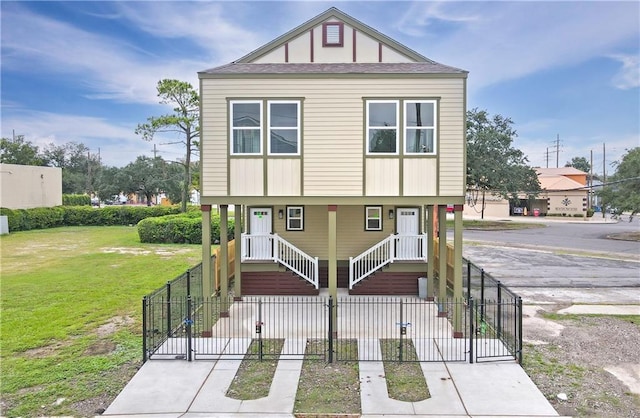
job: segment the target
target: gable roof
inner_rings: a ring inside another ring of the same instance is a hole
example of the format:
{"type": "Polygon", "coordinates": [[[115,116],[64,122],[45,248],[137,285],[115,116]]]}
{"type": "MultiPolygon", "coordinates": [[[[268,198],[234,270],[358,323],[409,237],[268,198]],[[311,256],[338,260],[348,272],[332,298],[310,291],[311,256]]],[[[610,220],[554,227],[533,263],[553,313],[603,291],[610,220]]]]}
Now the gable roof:
{"type": "Polygon", "coordinates": [[[563,191],[582,190],[586,190],[584,185],[567,177],[560,175],[549,175],[545,176],[541,176],[538,178],[540,185],[543,190],[552,191],[563,191]]]}
{"type": "Polygon", "coordinates": [[[247,63],[252,61],[280,46],[325,21],[331,18],[335,18],[363,32],[399,53],[410,57],[416,61],[429,62],[436,63],[422,55],[390,38],[369,26],[346,14],[335,7],[331,8],[279,37],[233,62],[236,63],[247,63]]]}
{"type": "Polygon", "coordinates": [[[401,44],[371,27],[346,14],[335,7],[331,8],[235,61],[228,64],[199,72],[200,75],[211,74],[302,74],[424,74],[457,74],[466,77],[467,71],[438,63],[401,44]],[[400,54],[408,57],[414,61],[410,63],[310,63],[254,64],[253,61],[267,54],[331,18],[334,18],[362,32],[400,54]]]}

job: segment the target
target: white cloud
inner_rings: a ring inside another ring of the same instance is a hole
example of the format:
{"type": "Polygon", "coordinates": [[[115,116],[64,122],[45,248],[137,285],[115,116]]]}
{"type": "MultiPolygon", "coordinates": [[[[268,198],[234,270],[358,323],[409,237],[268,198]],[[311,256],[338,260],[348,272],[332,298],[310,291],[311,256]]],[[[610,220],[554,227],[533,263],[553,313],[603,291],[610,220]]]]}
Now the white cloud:
{"type": "MultiPolygon", "coordinates": [[[[2,137],[11,137],[12,133],[5,127],[18,126],[24,127],[21,131],[15,131],[16,135],[24,135],[25,139],[42,148],[51,143],[59,146],[65,143],[74,142],[83,143],[94,153],[100,152],[103,164],[111,166],[123,166],[133,161],[140,155],[153,156],[153,143],[146,142],[134,133],[135,126],[117,125],[101,118],[78,115],[30,111],[20,111],[3,118],[3,124],[2,137]]],[[[184,156],[183,148],[179,144],[168,146],[158,145],[167,142],[171,142],[176,139],[169,137],[157,137],[155,141],[157,145],[158,155],[171,161],[184,156]]]]}
{"type": "Polygon", "coordinates": [[[425,46],[423,53],[428,57],[447,64],[470,70],[470,88],[477,88],[502,81],[515,79],[548,69],[575,65],[593,58],[610,55],[622,43],[637,40],[639,34],[638,15],[640,11],[640,4],[636,2],[446,2],[440,3],[414,2],[395,26],[407,35],[418,37],[429,37],[432,24],[437,23],[448,26],[437,41],[425,46]]]}
{"type": "Polygon", "coordinates": [[[611,58],[620,62],[622,66],[618,73],[614,77],[612,81],[614,86],[619,89],[625,90],[640,87],[640,57],[636,55],[611,55],[611,58]]]}

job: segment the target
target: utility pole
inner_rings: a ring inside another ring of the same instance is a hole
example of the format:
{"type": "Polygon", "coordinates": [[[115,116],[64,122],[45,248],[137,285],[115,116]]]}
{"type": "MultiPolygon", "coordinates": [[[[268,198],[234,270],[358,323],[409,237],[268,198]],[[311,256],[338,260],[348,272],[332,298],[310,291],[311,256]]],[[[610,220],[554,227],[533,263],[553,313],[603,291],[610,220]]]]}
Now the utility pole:
{"type": "Polygon", "coordinates": [[[590,150],[590,166],[589,187],[589,192],[588,207],[590,210],[593,206],[593,201],[592,203],[593,197],[593,150],[590,150]]]}
{"type": "Polygon", "coordinates": [[[549,168],[549,149],[547,146],[545,154],[546,162],[546,168],[549,168]]]}
{"type": "Polygon", "coordinates": [[[559,134],[557,134],[557,138],[555,142],[556,142],[556,168],[560,167],[559,166],[559,146],[560,142],[559,138],[559,134]]]}
{"type": "MultiPolygon", "coordinates": [[[[605,186],[606,188],[606,150],[605,143],[603,143],[603,190],[605,186]]],[[[603,219],[604,218],[606,217],[605,213],[605,209],[604,200],[601,201],[603,219]]]]}
{"type": "Polygon", "coordinates": [[[87,151],[87,167],[88,171],[87,184],[87,192],[90,193],[92,192],[91,187],[91,166],[90,151],[87,151]]]}
{"type": "Polygon", "coordinates": [[[154,156],[154,160],[157,156],[157,153],[156,144],[154,142],[153,152],[154,156]]]}

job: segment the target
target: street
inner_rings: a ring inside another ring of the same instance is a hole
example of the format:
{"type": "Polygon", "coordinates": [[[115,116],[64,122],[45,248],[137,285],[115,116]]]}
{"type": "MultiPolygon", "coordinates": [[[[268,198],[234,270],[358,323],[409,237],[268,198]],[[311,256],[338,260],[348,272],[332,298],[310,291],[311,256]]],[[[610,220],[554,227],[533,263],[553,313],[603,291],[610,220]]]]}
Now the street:
{"type": "Polygon", "coordinates": [[[632,223],[571,223],[549,222],[547,227],[504,231],[486,231],[464,230],[464,256],[522,296],[525,304],[538,303],[554,303],[561,304],[584,303],[621,304],[640,304],[640,243],[636,241],[627,241],[608,239],[608,235],[639,230],[640,223],[636,220],[632,223]]]}

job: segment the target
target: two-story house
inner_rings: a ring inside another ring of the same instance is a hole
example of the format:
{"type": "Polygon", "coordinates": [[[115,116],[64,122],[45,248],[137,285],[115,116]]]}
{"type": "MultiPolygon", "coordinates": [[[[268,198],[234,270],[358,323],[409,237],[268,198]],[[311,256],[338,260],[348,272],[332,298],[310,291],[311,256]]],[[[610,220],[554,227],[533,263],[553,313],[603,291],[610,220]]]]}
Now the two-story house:
{"type": "MultiPolygon", "coordinates": [[[[465,197],[465,124],[467,71],[434,62],[337,9],[332,8],[234,62],[199,73],[201,101],[201,202],[204,216],[218,204],[221,216],[222,295],[226,295],[226,224],[229,205],[234,205],[236,224],[235,297],[252,294],[316,294],[325,286],[334,297],[339,287],[348,288],[351,294],[418,294],[418,277],[433,279],[434,249],[434,221],[440,213],[435,229],[446,237],[446,205],[454,207],[454,291],[461,297],[462,235],[462,207],[465,197]]],[[[211,232],[209,216],[203,217],[203,237],[211,232]]],[[[203,260],[210,260],[210,246],[203,244],[203,260]]],[[[446,254],[445,239],[439,242],[440,254],[446,254]]],[[[439,271],[446,271],[446,257],[442,256],[439,271]]],[[[211,274],[211,266],[205,262],[204,274],[211,274]]]]}

